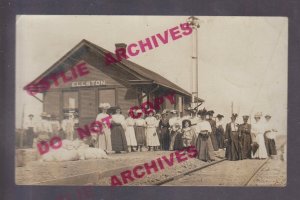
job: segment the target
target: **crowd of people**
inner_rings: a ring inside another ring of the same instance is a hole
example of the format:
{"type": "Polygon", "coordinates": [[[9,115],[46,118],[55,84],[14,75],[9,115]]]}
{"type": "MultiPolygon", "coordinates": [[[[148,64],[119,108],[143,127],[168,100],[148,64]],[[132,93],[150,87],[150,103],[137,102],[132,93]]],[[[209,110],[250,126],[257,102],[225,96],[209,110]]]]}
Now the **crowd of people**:
{"type": "MultiPolygon", "coordinates": [[[[271,116],[266,114],[264,122],[262,113],[257,113],[254,117],[255,121],[252,125],[248,123],[249,116],[246,115],[242,116],[244,123],[238,125],[236,122],[238,115],[233,113],[231,117],[231,122],[225,124],[223,121],[224,116],[219,114],[214,117],[214,111],[203,109],[198,111],[193,109],[187,109],[184,116],[180,117],[177,110],[163,110],[160,114],[153,110],[148,110],[146,116],[142,110],[135,110],[135,116],[141,116],[138,118],[133,118],[129,113],[126,119],[119,106],[115,106],[112,114],[107,111],[112,107],[107,103],[103,103],[99,105],[100,111],[96,118],[100,123],[102,118],[111,115],[110,124],[104,123],[100,134],[91,132],[91,137],[82,139],[91,147],[98,148],[110,153],[153,151],[166,151],[181,150],[189,146],[196,146],[198,153],[197,158],[201,160],[209,162],[215,160],[217,151],[225,151],[225,157],[229,160],[238,160],[255,158],[264,159],[269,156],[277,154],[275,140],[277,132],[270,122],[271,116]]],[[[33,115],[29,115],[29,119],[25,121],[26,137],[25,145],[35,148],[36,144],[41,141],[46,141],[53,136],[56,135],[63,139],[72,140],[79,139],[76,130],[78,126],[78,117],[72,113],[68,114],[61,122],[56,118],[46,113],[41,113],[41,120],[37,123],[34,122],[33,115]]]]}

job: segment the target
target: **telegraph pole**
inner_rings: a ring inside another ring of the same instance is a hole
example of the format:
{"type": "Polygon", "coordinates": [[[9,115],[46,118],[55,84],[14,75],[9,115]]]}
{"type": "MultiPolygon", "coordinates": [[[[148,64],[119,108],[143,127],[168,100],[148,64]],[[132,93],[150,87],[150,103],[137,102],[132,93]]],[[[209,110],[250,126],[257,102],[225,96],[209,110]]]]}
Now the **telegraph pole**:
{"type": "Polygon", "coordinates": [[[194,65],[192,68],[192,103],[194,104],[193,107],[196,107],[195,97],[199,98],[198,83],[198,71],[199,73],[198,66],[198,28],[200,28],[199,19],[196,17],[192,16],[187,19],[187,23],[192,27],[193,31],[192,36],[193,36],[192,49],[192,59],[196,60],[195,61],[195,74],[193,74],[194,65]]]}

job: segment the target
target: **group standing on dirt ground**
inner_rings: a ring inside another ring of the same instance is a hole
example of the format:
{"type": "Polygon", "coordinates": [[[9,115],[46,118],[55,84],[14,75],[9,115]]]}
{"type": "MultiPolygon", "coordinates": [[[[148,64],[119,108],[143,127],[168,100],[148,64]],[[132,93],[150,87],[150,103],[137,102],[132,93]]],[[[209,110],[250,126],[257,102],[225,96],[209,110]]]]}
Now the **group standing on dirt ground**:
{"type": "MultiPolygon", "coordinates": [[[[101,134],[92,132],[90,137],[83,138],[83,141],[91,147],[103,149],[107,154],[152,151],[166,151],[181,150],[190,146],[195,146],[198,152],[197,159],[209,162],[216,160],[217,151],[225,151],[225,157],[229,160],[238,160],[255,158],[264,159],[277,154],[276,149],[275,139],[278,132],[274,128],[270,122],[271,118],[269,114],[265,114],[265,122],[262,118],[262,113],[257,113],[254,117],[255,121],[252,125],[248,123],[249,116],[245,115],[243,117],[244,124],[237,124],[236,121],[238,115],[233,113],[231,117],[231,121],[225,125],[223,122],[224,115],[219,114],[214,117],[214,111],[203,109],[198,111],[191,108],[186,109],[185,115],[180,118],[178,110],[169,110],[165,109],[160,113],[156,113],[155,109],[151,109],[146,112],[141,109],[132,110],[128,110],[128,116],[126,119],[119,106],[111,107],[109,103],[102,103],[99,105],[100,111],[95,120],[102,123],[101,134]],[[104,123],[101,119],[109,117],[110,123],[104,123]],[[139,116],[138,118],[132,116],[139,116]],[[109,109],[112,113],[108,112],[109,109]]],[[[61,138],[73,141],[79,139],[76,129],[78,126],[78,118],[76,113],[69,113],[60,123],[56,117],[42,112],[41,119],[37,124],[33,119],[34,117],[31,113],[25,122],[26,136],[25,145],[35,148],[37,144],[42,141],[47,141],[55,135],[61,138]]]]}

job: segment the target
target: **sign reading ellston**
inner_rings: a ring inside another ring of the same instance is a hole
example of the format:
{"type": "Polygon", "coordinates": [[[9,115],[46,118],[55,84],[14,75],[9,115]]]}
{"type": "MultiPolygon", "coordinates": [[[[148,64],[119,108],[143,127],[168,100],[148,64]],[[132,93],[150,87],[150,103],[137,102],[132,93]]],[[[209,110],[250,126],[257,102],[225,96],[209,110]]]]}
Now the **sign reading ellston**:
{"type": "Polygon", "coordinates": [[[90,81],[82,81],[72,82],[72,87],[80,87],[95,86],[106,85],[106,84],[105,80],[92,80],[90,81]]]}

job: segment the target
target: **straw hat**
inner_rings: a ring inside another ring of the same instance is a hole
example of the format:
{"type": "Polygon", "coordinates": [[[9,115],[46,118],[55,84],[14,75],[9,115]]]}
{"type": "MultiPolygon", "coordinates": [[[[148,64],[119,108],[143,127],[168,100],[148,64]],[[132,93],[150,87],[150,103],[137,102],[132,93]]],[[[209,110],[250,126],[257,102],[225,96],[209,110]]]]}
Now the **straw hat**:
{"type": "Polygon", "coordinates": [[[162,115],[165,114],[169,113],[170,111],[167,109],[165,109],[162,111],[162,115]]]}
{"type": "Polygon", "coordinates": [[[176,114],[177,112],[177,110],[171,110],[170,113],[176,114]]]}
{"type": "Polygon", "coordinates": [[[108,109],[112,106],[108,103],[100,103],[99,106],[99,108],[106,109],[108,109]]]}
{"type": "Polygon", "coordinates": [[[261,112],[257,112],[254,116],[255,117],[261,117],[262,115],[262,113],[261,112]]]}
{"type": "Polygon", "coordinates": [[[136,110],[136,113],[142,113],[144,112],[140,109],[136,110]]]}
{"type": "Polygon", "coordinates": [[[149,113],[147,114],[153,113],[154,116],[156,113],[157,112],[153,109],[151,109],[147,111],[149,113]]]}
{"type": "Polygon", "coordinates": [[[42,112],[40,116],[43,117],[47,117],[47,113],[46,112],[42,112]]]}

